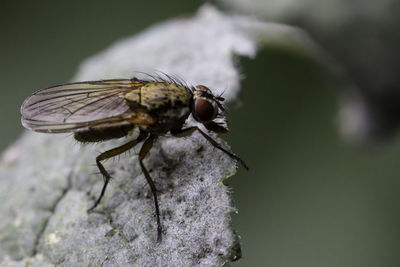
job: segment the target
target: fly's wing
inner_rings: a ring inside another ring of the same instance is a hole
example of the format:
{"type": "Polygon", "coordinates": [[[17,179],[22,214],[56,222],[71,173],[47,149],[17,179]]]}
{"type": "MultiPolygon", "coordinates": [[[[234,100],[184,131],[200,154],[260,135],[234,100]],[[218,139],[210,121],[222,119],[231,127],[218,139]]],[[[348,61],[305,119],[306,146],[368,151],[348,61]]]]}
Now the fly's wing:
{"type": "Polygon", "coordinates": [[[21,121],[24,127],[37,132],[52,132],[56,133],[85,131],[91,129],[117,126],[130,124],[134,121],[137,124],[146,124],[150,123],[149,118],[130,110],[125,98],[125,94],[144,85],[146,81],[122,79],[120,80],[111,80],[80,82],[64,84],[51,87],[38,91],[26,99],[21,107],[21,121]]]}

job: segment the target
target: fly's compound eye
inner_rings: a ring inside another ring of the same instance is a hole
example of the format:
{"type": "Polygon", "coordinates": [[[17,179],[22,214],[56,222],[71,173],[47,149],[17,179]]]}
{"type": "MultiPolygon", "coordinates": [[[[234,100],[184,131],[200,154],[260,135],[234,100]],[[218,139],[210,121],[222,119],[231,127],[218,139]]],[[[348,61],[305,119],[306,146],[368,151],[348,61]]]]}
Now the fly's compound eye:
{"type": "Polygon", "coordinates": [[[194,110],[193,114],[196,120],[200,122],[208,122],[214,119],[216,116],[218,112],[218,108],[215,102],[211,100],[209,100],[202,98],[197,98],[194,102],[194,110]]]}

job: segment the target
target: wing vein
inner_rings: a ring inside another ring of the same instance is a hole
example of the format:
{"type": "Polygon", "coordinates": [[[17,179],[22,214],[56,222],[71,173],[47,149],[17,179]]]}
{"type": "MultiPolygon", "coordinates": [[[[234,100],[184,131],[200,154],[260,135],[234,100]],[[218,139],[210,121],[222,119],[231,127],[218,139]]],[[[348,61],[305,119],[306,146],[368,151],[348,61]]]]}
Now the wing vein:
{"type": "MultiPolygon", "coordinates": [[[[135,82],[125,79],[121,80],[108,80],[88,82],[81,82],[59,85],[40,90],[25,100],[21,108],[22,122],[27,128],[37,131],[46,132],[60,132],[83,131],[93,127],[114,127],[120,125],[132,124],[129,119],[131,116],[135,116],[135,111],[130,109],[130,107],[125,99],[125,94],[133,89],[142,87],[148,81],[141,81],[135,82]]],[[[147,120],[142,123],[148,123],[147,120]]]]}

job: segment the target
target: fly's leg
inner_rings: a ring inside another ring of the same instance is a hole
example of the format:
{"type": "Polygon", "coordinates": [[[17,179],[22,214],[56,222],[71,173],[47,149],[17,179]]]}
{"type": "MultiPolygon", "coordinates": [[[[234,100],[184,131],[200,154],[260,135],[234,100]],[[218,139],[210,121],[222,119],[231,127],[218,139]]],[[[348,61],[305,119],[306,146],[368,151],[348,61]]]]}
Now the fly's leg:
{"type": "Polygon", "coordinates": [[[196,126],[192,126],[194,127],[189,127],[185,129],[175,130],[171,130],[171,134],[177,137],[182,137],[187,136],[191,134],[195,131],[197,130],[201,135],[215,147],[228,155],[232,158],[236,160],[241,163],[241,164],[246,170],[250,170],[246,164],[241,158],[229,151],[225,149],[213,139],[199,128],[196,126]]]}
{"type": "Polygon", "coordinates": [[[157,238],[158,242],[161,242],[161,233],[162,231],[160,219],[159,204],[158,206],[157,190],[154,183],[149,174],[143,163],[143,160],[148,153],[152,146],[155,139],[155,135],[150,135],[149,137],[144,143],[139,153],[139,162],[143,173],[151,189],[154,198],[156,214],[157,224],[157,238]]]}
{"type": "Polygon", "coordinates": [[[102,153],[98,156],[96,158],[96,162],[97,166],[104,178],[104,182],[103,187],[99,196],[92,207],[88,209],[88,212],[91,212],[100,202],[104,194],[109,181],[111,178],[111,176],[104,167],[101,161],[105,160],[123,153],[127,151],[132,148],[144,139],[145,139],[146,135],[147,134],[144,134],[140,133],[137,139],[129,141],[123,145],[120,146],[109,150],[102,153]]]}

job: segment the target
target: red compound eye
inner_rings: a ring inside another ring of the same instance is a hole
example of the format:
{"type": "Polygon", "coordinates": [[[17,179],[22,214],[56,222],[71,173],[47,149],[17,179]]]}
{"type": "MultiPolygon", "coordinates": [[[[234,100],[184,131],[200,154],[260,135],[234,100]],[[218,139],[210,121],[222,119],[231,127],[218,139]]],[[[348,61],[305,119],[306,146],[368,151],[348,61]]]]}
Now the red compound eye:
{"type": "Polygon", "coordinates": [[[194,115],[197,120],[202,122],[206,122],[210,121],[215,118],[216,112],[215,108],[214,107],[211,102],[201,98],[195,100],[194,111],[194,115]]]}

